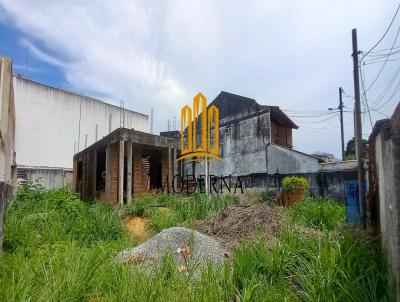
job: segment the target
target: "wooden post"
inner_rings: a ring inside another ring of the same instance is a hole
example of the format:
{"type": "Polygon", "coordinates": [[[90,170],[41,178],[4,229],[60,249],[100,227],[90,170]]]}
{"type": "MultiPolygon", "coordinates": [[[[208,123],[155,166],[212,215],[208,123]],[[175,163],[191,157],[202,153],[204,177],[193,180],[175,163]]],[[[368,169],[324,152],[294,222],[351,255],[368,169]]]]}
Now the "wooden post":
{"type": "Polygon", "coordinates": [[[132,198],[132,141],[127,141],[127,201],[130,202],[131,202],[132,198]]]}
{"type": "Polygon", "coordinates": [[[124,201],[124,141],[121,137],[119,145],[119,169],[118,188],[118,203],[121,205],[123,205],[124,201]]]}

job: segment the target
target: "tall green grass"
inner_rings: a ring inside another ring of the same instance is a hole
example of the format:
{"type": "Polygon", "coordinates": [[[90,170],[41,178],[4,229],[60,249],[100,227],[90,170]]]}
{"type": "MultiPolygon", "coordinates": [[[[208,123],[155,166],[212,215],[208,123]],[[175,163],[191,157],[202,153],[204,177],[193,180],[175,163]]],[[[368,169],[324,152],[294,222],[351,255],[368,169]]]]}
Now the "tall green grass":
{"type": "Polygon", "coordinates": [[[345,230],[340,239],[334,237],[329,233],[323,233],[318,236],[312,235],[305,235],[292,229],[284,229],[280,235],[278,243],[271,248],[267,248],[262,238],[256,239],[240,246],[236,252],[234,263],[234,278],[236,287],[240,292],[251,291],[251,301],[290,301],[294,300],[307,301],[394,301],[393,292],[390,287],[382,257],[374,242],[369,240],[355,239],[345,230]]]}
{"type": "Polygon", "coordinates": [[[211,213],[214,213],[233,204],[238,200],[233,196],[228,196],[220,197],[211,195],[199,194],[195,194],[191,196],[175,195],[160,194],[158,195],[150,195],[144,196],[134,199],[131,203],[124,206],[124,215],[133,215],[144,216],[150,219],[150,224],[154,232],[158,232],[163,229],[177,225],[183,225],[190,226],[191,221],[203,219],[211,213]],[[164,210],[160,210],[160,208],[164,208],[164,210]]]}
{"type": "Polygon", "coordinates": [[[45,245],[49,245],[56,244],[63,241],[73,241],[82,246],[87,246],[112,240],[117,240],[122,238],[124,232],[114,208],[106,204],[86,204],[81,201],[76,194],[72,193],[69,188],[46,190],[41,186],[37,184],[26,184],[18,191],[16,200],[9,205],[6,211],[5,220],[5,230],[4,247],[6,251],[22,251],[26,254],[34,253],[45,245]]]}
{"type": "MultiPolygon", "coordinates": [[[[282,228],[274,245],[269,247],[263,238],[254,238],[240,245],[234,253],[232,265],[228,263],[223,267],[214,267],[209,264],[201,268],[201,273],[196,279],[190,274],[180,273],[172,255],[166,254],[153,271],[144,271],[140,268],[113,262],[115,255],[123,249],[136,244],[126,233],[121,225],[116,209],[103,205],[82,203],[69,189],[47,190],[34,184],[21,189],[15,202],[8,207],[5,227],[6,249],[0,260],[0,301],[394,301],[379,251],[372,240],[356,239],[342,227],[332,232],[327,229],[323,218],[323,232],[305,233],[299,228],[282,228]]],[[[157,196],[143,201],[142,209],[138,206],[129,210],[136,214],[143,210],[143,215],[159,215],[158,228],[172,224],[198,219],[229,204],[232,200],[217,199],[217,205],[211,205],[212,198],[200,196],[189,199],[178,197],[157,196]],[[163,220],[162,213],[155,205],[168,206],[173,217],[163,220]]],[[[319,215],[317,211],[305,211],[309,215],[319,215]]],[[[315,223],[314,227],[320,228],[321,223],[315,223]]],[[[301,207],[307,207],[308,203],[304,203],[301,207]]]]}
{"type": "Polygon", "coordinates": [[[322,230],[332,230],[336,228],[339,224],[344,223],[345,219],[345,211],[343,205],[331,199],[327,198],[314,198],[308,197],[301,202],[293,204],[288,210],[288,215],[297,223],[316,228],[322,230]]]}

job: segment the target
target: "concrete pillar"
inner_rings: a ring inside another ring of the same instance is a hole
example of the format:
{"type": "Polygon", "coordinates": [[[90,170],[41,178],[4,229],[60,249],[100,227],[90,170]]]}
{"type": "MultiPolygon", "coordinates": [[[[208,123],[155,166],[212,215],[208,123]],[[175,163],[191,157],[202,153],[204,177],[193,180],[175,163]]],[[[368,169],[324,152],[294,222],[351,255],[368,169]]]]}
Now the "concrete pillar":
{"type": "Polygon", "coordinates": [[[92,187],[91,194],[93,199],[96,198],[97,176],[97,149],[93,150],[91,167],[92,167],[91,175],[92,181],[92,187]]]}
{"type": "Polygon", "coordinates": [[[176,175],[178,172],[178,167],[177,163],[178,164],[176,160],[177,156],[177,149],[175,148],[173,148],[173,154],[172,152],[173,156],[172,159],[173,171],[173,175],[176,175]]]}
{"type": "Polygon", "coordinates": [[[118,188],[118,203],[121,205],[123,205],[124,199],[123,201],[124,193],[124,140],[122,139],[120,139],[119,148],[119,169],[118,188]]]}
{"type": "Polygon", "coordinates": [[[127,141],[127,201],[130,202],[131,202],[132,196],[132,141],[127,141]]]}
{"type": "MultiPolygon", "coordinates": [[[[173,173],[173,178],[176,175],[178,174],[178,164],[176,160],[177,156],[177,149],[175,148],[173,148],[172,157],[173,173]]],[[[172,182],[173,180],[173,179],[172,177],[172,182]]],[[[172,184],[173,186],[173,183],[172,184]]]]}
{"type": "Polygon", "coordinates": [[[172,148],[168,147],[168,182],[169,192],[172,193],[172,189],[173,173],[172,155],[172,148]]]}
{"type": "Polygon", "coordinates": [[[109,144],[107,144],[106,149],[106,175],[105,186],[106,200],[109,201],[110,201],[111,197],[111,161],[112,163],[111,154],[111,145],[109,144]]]}
{"type": "Polygon", "coordinates": [[[209,162],[208,158],[205,158],[204,165],[205,163],[205,190],[206,194],[209,194],[209,162]]]}
{"type": "Polygon", "coordinates": [[[192,174],[195,178],[196,176],[196,159],[198,158],[194,157],[193,156],[192,167],[192,174]]]}

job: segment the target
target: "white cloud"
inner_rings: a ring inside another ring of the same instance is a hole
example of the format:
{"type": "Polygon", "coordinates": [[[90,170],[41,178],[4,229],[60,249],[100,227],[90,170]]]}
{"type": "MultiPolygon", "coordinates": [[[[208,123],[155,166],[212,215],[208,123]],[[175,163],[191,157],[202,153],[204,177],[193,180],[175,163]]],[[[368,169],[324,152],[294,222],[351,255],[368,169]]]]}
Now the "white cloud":
{"type": "Polygon", "coordinates": [[[69,66],[64,62],[51,55],[48,54],[38,48],[31,42],[24,38],[20,38],[20,44],[24,47],[28,47],[29,51],[30,51],[38,58],[43,61],[55,66],[65,69],[69,66]]]}
{"type": "MultiPolygon", "coordinates": [[[[100,95],[117,104],[121,98],[133,110],[149,113],[151,107],[155,107],[156,130],[165,130],[168,117],[179,114],[179,108],[201,90],[211,101],[221,89],[252,97],[265,104],[277,105],[292,110],[320,110],[337,105],[337,89],[341,84],[348,93],[352,91],[351,39],[350,32],[353,27],[359,28],[360,48],[365,49],[374,43],[383,31],[397,3],[393,0],[384,4],[380,1],[369,0],[324,2],[316,0],[304,1],[202,1],[104,1],[81,1],[3,0],[0,4],[9,20],[27,35],[31,50],[37,57],[62,69],[68,82],[78,91],[89,94],[100,95]],[[46,51],[38,47],[37,40],[45,47],[46,51]]],[[[332,152],[339,156],[339,135],[337,121],[332,120],[318,127],[335,129],[326,131],[306,124],[295,136],[295,146],[307,152],[318,150],[332,152]]],[[[350,139],[352,131],[351,114],[346,114],[346,137],[350,139]]],[[[352,106],[348,98],[347,105],[352,106]]]]}

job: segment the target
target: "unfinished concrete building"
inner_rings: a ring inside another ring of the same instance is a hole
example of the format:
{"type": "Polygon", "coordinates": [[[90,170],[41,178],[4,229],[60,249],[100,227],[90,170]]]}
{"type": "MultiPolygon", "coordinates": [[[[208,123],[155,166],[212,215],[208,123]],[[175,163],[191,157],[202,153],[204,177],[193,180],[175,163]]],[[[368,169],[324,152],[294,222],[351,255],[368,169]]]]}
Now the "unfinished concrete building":
{"type": "Polygon", "coordinates": [[[139,195],[167,189],[168,183],[167,179],[171,179],[170,175],[176,175],[178,167],[176,160],[178,153],[179,144],[178,140],[124,128],[119,128],[74,156],[73,161],[73,189],[79,193],[82,199],[106,201],[122,204],[139,195]]]}

